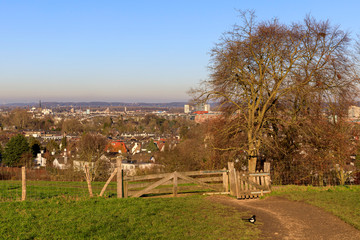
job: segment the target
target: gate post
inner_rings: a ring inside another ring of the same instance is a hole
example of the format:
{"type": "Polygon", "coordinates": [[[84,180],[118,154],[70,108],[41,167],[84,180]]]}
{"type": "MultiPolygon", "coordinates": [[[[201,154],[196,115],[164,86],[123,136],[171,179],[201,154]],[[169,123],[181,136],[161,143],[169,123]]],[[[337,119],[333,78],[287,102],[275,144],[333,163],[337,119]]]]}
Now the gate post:
{"type": "Polygon", "coordinates": [[[122,167],[122,157],[120,156],[118,157],[117,158],[117,198],[123,198],[123,184],[122,167]]]}
{"type": "Polygon", "coordinates": [[[224,172],[223,173],[223,184],[224,190],[225,192],[229,192],[229,181],[228,172],[226,172],[226,168],[223,168],[224,172]]]}
{"type": "Polygon", "coordinates": [[[24,165],[21,170],[22,174],[22,196],[21,200],[23,201],[26,200],[26,168],[24,165]]]}
{"type": "Polygon", "coordinates": [[[236,181],[235,177],[236,175],[234,166],[234,162],[228,162],[229,174],[230,190],[230,195],[231,195],[235,196],[236,192],[236,184],[235,180],[236,181]]]}
{"type": "Polygon", "coordinates": [[[264,165],[264,173],[269,173],[269,175],[267,176],[265,176],[265,185],[270,189],[271,186],[270,185],[271,180],[270,175],[270,164],[269,162],[265,162],[264,165]]]}

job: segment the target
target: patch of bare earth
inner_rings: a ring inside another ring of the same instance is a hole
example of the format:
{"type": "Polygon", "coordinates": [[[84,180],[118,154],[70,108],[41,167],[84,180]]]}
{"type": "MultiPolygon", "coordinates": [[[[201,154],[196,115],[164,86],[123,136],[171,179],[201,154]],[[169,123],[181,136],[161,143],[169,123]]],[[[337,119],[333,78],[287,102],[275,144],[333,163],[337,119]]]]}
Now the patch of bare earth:
{"type": "Polygon", "coordinates": [[[360,231],[333,215],[317,207],[301,202],[296,202],[278,197],[269,197],[263,200],[257,199],[239,200],[226,196],[213,195],[208,197],[208,200],[230,206],[242,212],[249,212],[249,216],[256,215],[257,222],[256,223],[262,232],[260,239],[284,239],[295,240],[300,239],[333,240],[360,239],[360,231]]]}

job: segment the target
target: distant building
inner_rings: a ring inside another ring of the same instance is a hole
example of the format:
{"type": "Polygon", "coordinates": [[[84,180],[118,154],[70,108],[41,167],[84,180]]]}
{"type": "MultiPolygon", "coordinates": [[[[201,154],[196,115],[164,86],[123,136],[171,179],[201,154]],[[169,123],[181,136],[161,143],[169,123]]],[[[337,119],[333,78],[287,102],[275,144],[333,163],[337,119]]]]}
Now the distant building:
{"type": "Polygon", "coordinates": [[[350,106],[348,110],[348,118],[360,118],[360,107],[356,106],[350,106]]]}
{"type": "Polygon", "coordinates": [[[195,119],[194,119],[196,123],[201,123],[211,120],[219,118],[222,115],[219,113],[208,113],[204,111],[202,112],[200,111],[199,110],[195,116],[195,119]]]}
{"type": "Polygon", "coordinates": [[[204,111],[210,112],[210,104],[205,104],[204,107],[204,111]]]}
{"type": "Polygon", "coordinates": [[[41,113],[42,112],[45,116],[46,115],[52,114],[52,110],[50,109],[42,109],[41,113]]]}
{"type": "Polygon", "coordinates": [[[39,166],[40,167],[45,167],[46,165],[46,158],[42,157],[42,155],[43,151],[40,152],[42,153],[38,153],[37,156],[34,161],[35,161],[35,165],[39,166]]]}
{"type": "Polygon", "coordinates": [[[37,138],[45,135],[45,131],[40,130],[36,131],[31,130],[27,131],[24,131],[23,133],[25,137],[29,137],[31,136],[35,138],[37,138]]]}
{"type": "Polygon", "coordinates": [[[184,105],[184,112],[185,114],[190,113],[190,105],[184,105]]]}
{"type": "Polygon", "coordinates": [[[184,105],[184,113],[186,114],[196,112],[210,112],[210,104],[198,103],[200,104],[197,104],[193,106],[186,104],[188,105],[184,105]]]}
{"type": "Polygon", "coordinates": [[[113,140],[105,147],[106,152],[111,153],[125,153],[129,152],[129,151],[126,146],[124,142],[119,140],[113,140]]]}

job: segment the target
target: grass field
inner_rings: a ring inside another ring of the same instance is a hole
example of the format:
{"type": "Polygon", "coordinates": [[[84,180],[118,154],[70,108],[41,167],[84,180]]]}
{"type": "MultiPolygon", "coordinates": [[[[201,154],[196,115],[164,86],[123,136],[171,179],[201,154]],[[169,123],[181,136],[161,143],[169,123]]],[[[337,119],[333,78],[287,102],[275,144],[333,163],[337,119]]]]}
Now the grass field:
{"type": "MultiPolygon", "coordinates": [[[[28,181],[28,197],[31,201],[20,202],[12,200],[19,200],[21,196],[21,185],[19,181],[0,181],[0,239],[181,239],[254,239],[260,234],[256,226],[243,222],[241,218],[248,217],[250,213],[240,213],[230,208],[208,201],[202,196],[193,196],[177,198],[140,198],[116,199],[116,183],[110,183],[105,199],[96,197],[89,200],[87,187],[85,182],[66,182],[28,181]]],[[[360,230],[360,186],[315,187],[305,186],[273,186],[273,191],[270,195],[282,196],[295,201],[304,201],[329,211],[360,230]]],[[[95,195],[99,193],[105,183],[99,182],[93,182],[93,187],[95,195]]]]}
{"type": "Polygon", "coordinates": [[[62,197],[36,201],[14,202],[0,202],[0,239],[6,239],[256,239],[259,233],[257,226],[246,222],[241,219],[250,213],[239,214],[236,210],[209,201],[202,196],[193,196],[178,198],[150,198],[110,199],[96,198],[84,200],[69,200],[62,197]]]}
{"type": "MultiPolygon", "coordinates": [[[[88,197],[89,194],[86,182],[82,182],[48,181],[27,181],[27,200],[38,200],[62,196],[73,197],[88,197]]],[[[0,181],[0,201],[19,200],[21,199],[21,181],[8,181],[0,181]]],[[[105,196],[109,197],[112,196],[116,196],[116,182],[111,182],[108,187],[105,196]]],[[[105,183],[103,182],[93,182],[92,186],[94,194],[99,194],[101,190],[105,183]]]]}
{"type": "Polygon", "coordinates": [[[274,191],[270,194],[273,195],[283,196],[291,200],[298,201],[304,201],[310,204],[320,207],[333,214],[360,230],[360,186],[347,186],[325,187],[297,186],[283,186],[281,187],[274,187],[274,191]]]}
{"type": "MultiPolygon", "coordinates": [[[[86,182],[72,181],[26,181],[27,189],[27,200],[38,200],[62,196],[68,197],[83,198],[89,197],[88,187],[86,182]]],[[[5,180],[7,181],[0,181],[0,201],[8,201],[21,200],[21,196],[22,190],[21,185],[21,181],[5,180]]],[[[185,187],[196,186],[192,183],[185,183],[183,184],[179,184],[179,193],[198,192],[198,193],[212,191],[208,189],[196,189],[190,190],[185,187]]],[[[103,197],[117,197],[116,182],[110,182],[103,197]]],[[[92,189],[95,196],[99,195],[102,189],[106,182],[92,182],[92,189]]],[[[170,189],[168,193],[172,193],[172,185],[162,185],[155,188],[158,189],[165,188],[170,189]]],[[[162,195],[160,194],[153,194],[151,193],[143,195],[145,196],[162,195]]],[[[143,182],[130,182],[129,187],[133,184],[138,184],[143,182]]],[[[139,191],[145,187],[141,187],[143,188],[138,188],[139,191]]]]}

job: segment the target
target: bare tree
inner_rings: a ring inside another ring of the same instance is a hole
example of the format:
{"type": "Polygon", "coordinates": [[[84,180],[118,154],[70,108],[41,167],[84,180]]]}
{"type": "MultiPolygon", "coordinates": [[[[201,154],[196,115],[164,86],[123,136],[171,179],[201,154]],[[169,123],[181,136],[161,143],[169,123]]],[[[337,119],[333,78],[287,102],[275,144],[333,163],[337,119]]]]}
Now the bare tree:
{"type": "Polygon", "coordinates": [[[324,98],[333,99],[335,95],[354,86],[354,75],[355,70],[347,52],[349,41],[348,34],[333,26],[327,21],[317,21],[309,16],[305,18],[303,23],[287,25],[282,24],[276,19],[269,21],[257,23],[253,12],[241,12],[242,25],[236,25],[232,31],[225,34],[221,40],[212,51],[212,60],[210,68],[212,72],[210,79],[204,83],[197,100],[206,101],[212,100],[218,102],[226,117],[233,119],[233,124],[227,133],[232,134],[243,132],[246,136],[246,143],[233,146],[229,146],[227,150],[235,149],[246,151],[248,156],[248,167],[251,172],[255,171],[259,150],[267,133],[273,131],[273,127],[270,123],[280,119],[284,115],[289,114],[295,118],[298,114],[306,112],[314,99],[324,98]],[[282,114],[277,110],[282,109],[282,114]],[[287,107],[291,102],[291,108],[287,107]]]}
{"type": "Polygon", "coordinates": [[[86,164],[88,167],[88,172],[87,174],[91,181],[98,177],[99,173],[99,168],[101,168],[102,164],[101,157],[105,152],[105,147],[107,143],[107,141],[105,137],[99,134],[93,134],[87,133],[82,136],[79,142],[78,147],[78,153],[81,160],[86,162],[86,164]]]}

